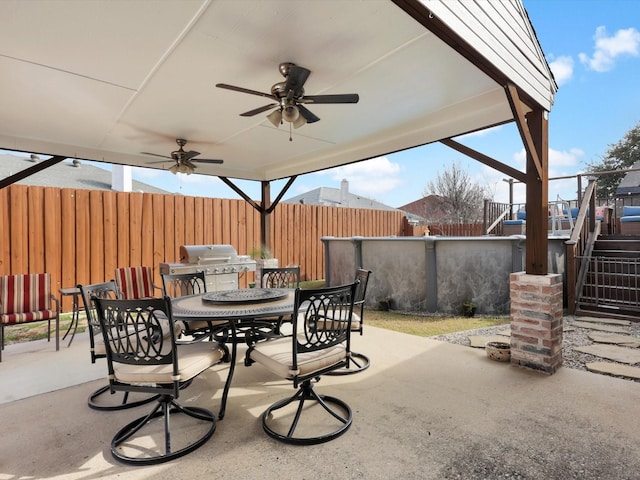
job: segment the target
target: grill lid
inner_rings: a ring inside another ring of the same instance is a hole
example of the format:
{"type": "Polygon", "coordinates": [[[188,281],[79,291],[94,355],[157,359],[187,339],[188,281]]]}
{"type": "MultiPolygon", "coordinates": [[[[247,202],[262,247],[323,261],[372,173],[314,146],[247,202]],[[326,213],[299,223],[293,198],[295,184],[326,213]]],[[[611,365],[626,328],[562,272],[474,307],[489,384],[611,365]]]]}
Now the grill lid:
{"type": "Polygon", "coordinates": [[[232,245],[219,244],[217,245],[186,245],[180,247],[180,262],[185,263],[197,264],[204,263],[226,263],[237,258],[237,253],[232,245]]]}

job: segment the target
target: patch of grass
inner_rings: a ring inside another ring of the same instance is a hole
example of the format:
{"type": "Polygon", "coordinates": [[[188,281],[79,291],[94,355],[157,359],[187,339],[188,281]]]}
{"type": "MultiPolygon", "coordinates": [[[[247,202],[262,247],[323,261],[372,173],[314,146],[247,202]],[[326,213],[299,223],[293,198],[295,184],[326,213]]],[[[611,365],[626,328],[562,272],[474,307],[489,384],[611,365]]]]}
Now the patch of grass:
{"type": "MultiPolygon", "coordinates": [[[[36,322],[16,325],[5,328],[5,344],[17,343],[43,339],[47,339],[47,329],[48,325],[47,321],[36,322]]],[[[61,341],[71,322],[71,313],[60,314],[60,323],[59,328],[61,341]]],[[[87,327],[84,315],[81,314],[76,334],[85,331],[87,327]]],[[[55,321],[51,321],[51,341],[55,341],[55,321]]]]}
{"type": "Polygon", "coordinates": [[[488,317],[430,316],[389,311],[379,311],[366,309],[364,315],[364,324],[396,331],[403,333],[425,337],[440,335],[481,328],[489,327],[498,325],[509,324],[510,320],[509,316],[493,317],[488,317]]]}
{"type": "MultiPolygon", "coordinates": [[[[394,311],[386,311],[365,309],[364,324],[408,334],[426,337],[446,334],[500,325],[508,325],[510,321],[510,316],[486,317],[478,316],[470,317],[435,315],[429,315],[417,313],[406,313],[394,311]]],[[[325,286],[325,279],[301,282],[301,288],[316,288],[325,286]]]]}
{"type": "Polygon", "coordinates": [[[305,281],[300,282],[301,289],[302,288],[308,289],[311,288],[319,288],[324,287],[326,283],[324,279],[319,280],[305,281]]]}

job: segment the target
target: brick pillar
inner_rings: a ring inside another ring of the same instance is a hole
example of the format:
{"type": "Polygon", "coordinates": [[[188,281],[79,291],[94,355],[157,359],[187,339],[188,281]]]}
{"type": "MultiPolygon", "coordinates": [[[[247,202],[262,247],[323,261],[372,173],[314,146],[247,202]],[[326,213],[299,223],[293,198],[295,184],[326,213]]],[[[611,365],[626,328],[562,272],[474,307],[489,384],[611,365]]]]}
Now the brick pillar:
{"type": "Polygon", "coordinates": [[[519,272],[510,274],[511,319],[511,364],[518,366],[551,374],[555,373],[562,364],[562,345],[563,337],[562,298],[563,291],[562,276],[558,274],[540,275],[531,275],[524,272],[519,272]]]}

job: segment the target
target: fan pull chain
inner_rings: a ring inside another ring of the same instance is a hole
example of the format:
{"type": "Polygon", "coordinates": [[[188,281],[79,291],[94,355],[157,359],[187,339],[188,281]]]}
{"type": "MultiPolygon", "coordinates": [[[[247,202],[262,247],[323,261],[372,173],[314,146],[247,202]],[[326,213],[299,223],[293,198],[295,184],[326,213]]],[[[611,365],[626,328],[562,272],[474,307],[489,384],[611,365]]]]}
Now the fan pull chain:
{"type": "Polygon", "coordinates": [[[291,143],[292,139],[292,124],[293,123],[289,122],[290,131],[290,135],[289,140],[291,143]]]}

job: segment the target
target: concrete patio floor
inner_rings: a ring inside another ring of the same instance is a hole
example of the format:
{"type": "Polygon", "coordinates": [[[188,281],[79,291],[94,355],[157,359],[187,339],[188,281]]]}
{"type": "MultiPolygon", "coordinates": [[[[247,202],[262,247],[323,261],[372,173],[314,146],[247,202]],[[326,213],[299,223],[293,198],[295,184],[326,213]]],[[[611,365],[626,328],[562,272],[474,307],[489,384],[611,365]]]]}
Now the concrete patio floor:
{"type": "MultiPolygon", "coordinates": [[[[220,478],[232,479],[389,479],[640,479],[640,383],[564,368],[551,377],[487,359],[484,351],[370,327],[362,337],[354,337],[354,349],[372,356],[372,367],[359,375],[323,378],[316,389],[348,401],[354,413],[353,425],[345,435],[327,444],[294,448],[267,438],[258,419],[268,404],[293,393],[292,386],[257,365],[247,368],[243,366],[241,348],[226,415],[207,444],[182,459],[158,466],[131,468],[112,459],[109,449],[110,439],[121,426],[148,411],[148,406],[120,412],[97,412],[86,407],[87,395],[105,383],[106,363],[90,364],[87,334],[78,335],[69,349],[64,342],[59,352],[45,341],[6,346],[0,366],[0,426],[0,480],[36,478],[94,479],[101,478],[136,479],[220,478]]],[[[181,402],[217,410],[227,365],[220,365],[200,375],[181,397],[181,402]]]]}

